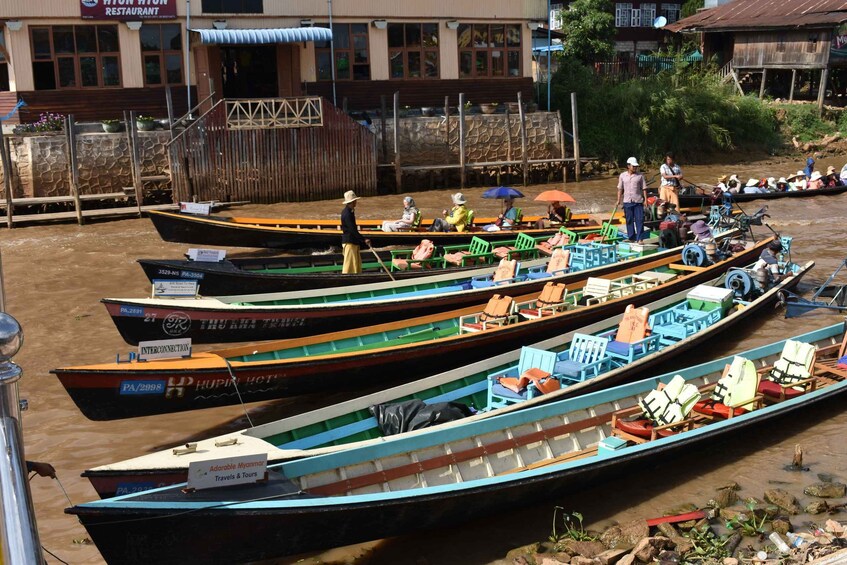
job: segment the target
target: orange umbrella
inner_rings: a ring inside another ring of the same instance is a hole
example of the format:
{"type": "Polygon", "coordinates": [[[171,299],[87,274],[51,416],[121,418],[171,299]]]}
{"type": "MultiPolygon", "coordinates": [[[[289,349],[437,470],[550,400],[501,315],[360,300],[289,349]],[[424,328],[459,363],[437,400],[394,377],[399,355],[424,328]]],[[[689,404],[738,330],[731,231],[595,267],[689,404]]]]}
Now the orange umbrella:
{"type": "Polygon", "coordinates": [[[553,201],[564,202],[568,202],[575,203],[575,199],[567,193],[559,190],[549,190],[541,193],[533,199],[538,201],[555,202],[553,201]]]}

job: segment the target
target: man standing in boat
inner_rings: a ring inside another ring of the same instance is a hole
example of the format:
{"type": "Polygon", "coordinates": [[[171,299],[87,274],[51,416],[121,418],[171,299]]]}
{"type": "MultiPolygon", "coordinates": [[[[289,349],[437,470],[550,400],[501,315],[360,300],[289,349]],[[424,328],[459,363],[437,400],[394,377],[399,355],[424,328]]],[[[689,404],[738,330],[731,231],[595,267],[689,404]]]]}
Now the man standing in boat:
{"type": "Polygon", "coordinates": [[[647,195],[647,189],[646,182],[643,176],[638,170],[639,164],[634,156],[627,159],[627,170],[620,175],[617,187],[618,192],[617,207],[623,207],[627,230],[627,241],[641,242],[644,229],[644,207],[647,195]]]}
{"type": "Polygon", "coordinates": [[[342,241],[343,259],[342,274],[360,274],[362,270],[360,249],[364,245],[370,247],[371,241],[363,237],[358,230],[354,211],[358,198],[352,190],[344,193],[344,208],[341,214],[342,241]]]}
{"type": "Polygon", "coordinates": [[[683,179],[681,168],[675,163],[673,154],[669,152],[665,157],[665,162],[660,166],[661,181],[659,197],[663,200],[674,204],[679,208],[679,192],[681,180],[683,179]]]}

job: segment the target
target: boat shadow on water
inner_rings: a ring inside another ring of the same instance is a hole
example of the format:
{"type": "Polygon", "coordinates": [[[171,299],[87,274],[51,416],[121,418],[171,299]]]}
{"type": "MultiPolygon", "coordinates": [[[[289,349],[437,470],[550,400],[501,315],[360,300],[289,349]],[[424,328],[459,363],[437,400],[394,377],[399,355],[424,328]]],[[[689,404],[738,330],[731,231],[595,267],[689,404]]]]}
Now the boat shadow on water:
{"type": "MultiPolygon", "coordinates": [[[[715,485],[738,479],[739,471],[750,470],[745,463],[745,456],[769,450],[844,413],[843,398],[831,398],[817,404],[814,409],[799,412],[772,425],[760,425],[735,431],[710,444],[702,444],[692,452],[677,452],[659,460],[650,460],[626,473],[624,481],[614,474],[597,484],[566,497],[510,511],[506,519],[502,514],[470,521],[462,525],[428,530],[371,543],[350,546],[325,552],[316,552],[261,563],[284,565],[300,562],[333,564],[380,565],[435,563],[442,565],[464,565],[476,563],[506,563],[505,558],[509,550],[547,539],[551,531],[551,521],[555,506],[562,506],[566,512],[577,511],[585,515],[586,525],[607,523],[614,518],[624,521],[652,517],[644,515],[623,516],[628,510],[689,484],[691,498],[667,505],[676,506],[684,502],[698,502],[711,496],[715,485]],[[350,559],[355,555],[363,555],[358,559],[350,559]]],[[[766,483],[770,476],[777,476],[791,460],[792,452],[786,451],[764,468],[756,467],[755,471],[760,483],[766,483]]],[[[811,469],[807,481],[815,481],[817,458],[805,462],[811,469]]],[[[741,483],[743,496],[754,496],[758,493],[747,488],[753,485],[741,483]]]]}

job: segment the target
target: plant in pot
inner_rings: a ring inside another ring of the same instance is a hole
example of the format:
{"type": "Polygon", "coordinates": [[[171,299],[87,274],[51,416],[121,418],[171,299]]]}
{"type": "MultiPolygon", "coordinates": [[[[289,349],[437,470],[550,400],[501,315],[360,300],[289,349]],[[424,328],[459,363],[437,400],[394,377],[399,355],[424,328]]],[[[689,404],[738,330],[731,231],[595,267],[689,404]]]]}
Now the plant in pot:
{"type": "Polygon", "coordinates": [[[109,133],[118,133],[121,129],[121,121],[117,119],[106,119],[100,121],[104,132],[109,133]]]}
{"type": "Polygon", "coordinates": [[[495,102],[490,103],[484,103],[480,104],[480,108],[483,114],[493,114],[498,110],[499,103],[495,102]]]}
{"type": "Polygon", "coordinates": [[[520,106],[518,102],[507,102],[507,107],[510,113],[516,114],[520,112],[520,106]]]}
{"type": "Polygon", "coordinates": [[[154,118],[147,116],[140,115],[136,117],[136,126],[139,131],[151,131],[155,128],[156,124],[154,118]]]}

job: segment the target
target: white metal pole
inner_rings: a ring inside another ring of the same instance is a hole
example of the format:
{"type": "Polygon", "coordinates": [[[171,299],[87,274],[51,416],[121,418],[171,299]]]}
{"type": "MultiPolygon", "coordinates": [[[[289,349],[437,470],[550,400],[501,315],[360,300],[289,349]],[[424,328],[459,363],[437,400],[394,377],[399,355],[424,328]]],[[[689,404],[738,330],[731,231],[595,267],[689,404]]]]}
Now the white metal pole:
{"type": "Polygon", "coordinates": [[[189,118],[193,117],[190,112],[192,108],[190,77],[191,72],[190,53],[190,29],[191,7],[191,0],[186,0],[186,20],[185,43],[184,50],[185,54],[184,58],[186,71],[185,79],[186,83],[187,109],[189,112],[189,118]]]}
{"type": "Polygon", "coordinates": [[[547,25],[548,29],[547,58],[547,110],[550,111],[551,107],[551,58],[552,54],[551,50],[552,34],[551,0],[547,0],[547,11],[548,21],[547,25]]]}

